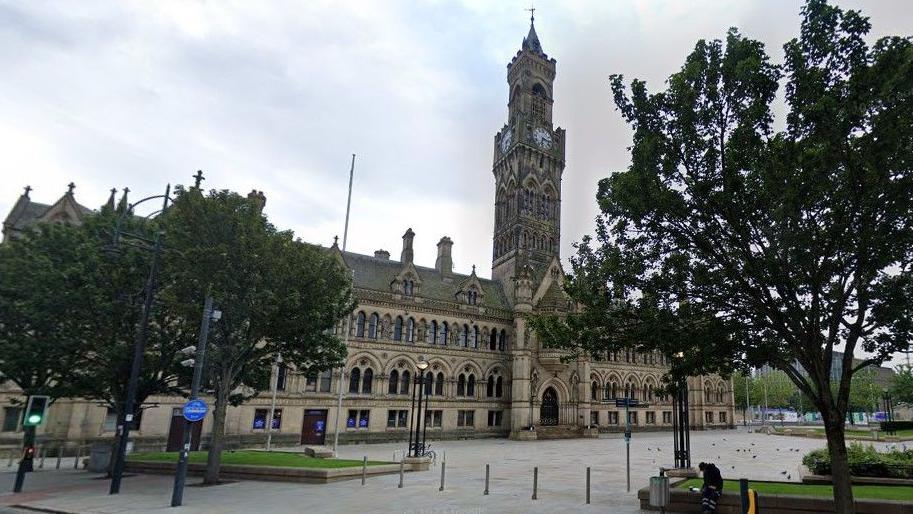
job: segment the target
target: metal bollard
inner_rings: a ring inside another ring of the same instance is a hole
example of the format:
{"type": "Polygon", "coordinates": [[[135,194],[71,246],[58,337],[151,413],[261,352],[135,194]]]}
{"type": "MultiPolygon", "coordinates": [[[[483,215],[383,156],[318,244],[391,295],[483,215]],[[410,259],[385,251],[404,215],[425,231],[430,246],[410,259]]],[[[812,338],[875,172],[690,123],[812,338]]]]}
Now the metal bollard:
{"type": "Polygon", "coordinates": [[[73,469],[78,471],[78,467],[79,459],[81,456],[81,446],[77,446],[76,456],[74,460],[74,465],[73,469]]]}
{"type": "Polygon", "coordinates": [[[403,488],[404,470],[404,457],[400,462],[399,482],[398,487],[399,488],[403,488]]]}
{"type": "Polygon", "coordinates": [[[441,481],[440,483],[439,492],[443,492],[444,490],[445,476],[445,471],[446,461],[442,461],[441,470],[441,481]]]}
{"type": "Polygon", "coordinates": [[[59,445],[57,452],[57,457],[55,469],[59,470],[60,469],[63,451],[63,447],[59,445]]]}
{"type": "Polygon", "coordinates": [[[537,500],[537,494],[538,472],[538,467],[534,467],[533,485],[533,489],[532,500],[537,500]]]}
{"type": "Polygon", "coordinates": [[[47,450],[47,447],[42,447],[40,452],[40,456],[39,469],[45,468],[44,467],[47,450]]]}
{"type": "Polygon", "coordinates": [[[483,493],[483,495],[488,495],[489,493],[489,487],[490,469],[490,465],[486,463],[485,476],[485,489],[483,493]]]}
{"type": "Polygon", "coordinates": [[[591,486],[591,468],[587,466],[586,471],[586,504],[590,504],[591,494],[590,496],[591,486]]]}
{"type": "Polygon", "coordinates": [[[367,458],[365,455],[363,458],[363,464],[362,475],[361,484],[363,487],[366,483],[367,462],[367,458]]]}

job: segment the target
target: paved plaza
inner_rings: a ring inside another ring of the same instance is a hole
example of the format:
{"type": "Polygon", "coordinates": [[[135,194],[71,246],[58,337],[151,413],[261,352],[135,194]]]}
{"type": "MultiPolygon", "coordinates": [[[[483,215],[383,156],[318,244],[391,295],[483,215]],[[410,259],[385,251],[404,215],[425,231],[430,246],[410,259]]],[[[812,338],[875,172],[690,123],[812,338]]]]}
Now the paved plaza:
{"type": "MultiPolygon", "coordinates": [[[[631,493],[625,492],[625,444],[619,434],[590,439],[520,442],[501,439],[434,442],[440,460],[429,472],[406,473],[404,488],[398,489],[398,475],[369,478],[364,488],[358,480],[319,485],[313,484],[240,481],[213,487],[187,487],[181,512],[195,513],[212,512],[237,513],[266,512],[343,513],[443,513],[560,512],[572,510],[620,513],[640,512],[635,490],[646,485],[650,476],[656,475],[659,466],[672,466],[672,433],[635,433],[631,446],[631,493]],[[585,467],[592,467],[592,505],[585,505],[585,467]],[[533,466],[539,466],[538,500],[531,500],[533,466]],[[446,452],[446,490],[439,492],[440,462],[446,452]],[[483,496],[485,463],[491,466],[490,495],[483,496]]],[[[172,477],[141,475],[126,478],[120,496],[107,496],[108,481],[85,472],[42,470],[28,476],[25,494],[10,494],[14,473],[3,466],[0,471],[0,507],[18,504],[66,512],[95,513],[140,512],[176,512],[169,507],[172,477]]],[[[692,432],[693,463],[704,460],[717,462],[725,477],[798,481],[801,458],[806,451],[824,446],[824,440],[756,434],[738,430],[692,432]]],[[[380,444],[341,446],[340,457],[390,461],[403,445],[380,444]]]]}

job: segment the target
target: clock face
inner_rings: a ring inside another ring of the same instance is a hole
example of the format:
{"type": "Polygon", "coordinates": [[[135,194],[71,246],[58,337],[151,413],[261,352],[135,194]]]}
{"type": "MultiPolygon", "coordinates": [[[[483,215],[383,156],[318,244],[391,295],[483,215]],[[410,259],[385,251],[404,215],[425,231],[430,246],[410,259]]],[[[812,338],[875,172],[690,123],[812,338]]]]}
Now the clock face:
{"type": "Polygon", "coordinates": [[[533,139],[536,144],[540,147],[547,150],[551,148],[552,144],[552,140],[550,132],[544,128],[539,127],[534,130],[533,135],[533,139]]]}
{"type": "Polygon", "coordinates": [[[506,152],[510,145],[512,141],[512,131],[508,128],[503,134],[500,141],[500,149],[502,153],[506,153],[506,152]]]}

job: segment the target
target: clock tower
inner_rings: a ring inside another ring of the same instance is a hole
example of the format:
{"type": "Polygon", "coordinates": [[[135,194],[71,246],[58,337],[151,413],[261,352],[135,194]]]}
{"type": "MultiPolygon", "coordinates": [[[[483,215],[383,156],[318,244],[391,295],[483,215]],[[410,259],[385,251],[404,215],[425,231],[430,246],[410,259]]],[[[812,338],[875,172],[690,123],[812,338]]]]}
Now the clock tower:
{"type": "Polygon", "coordinates": [[[553,126],[552,113],[556,60],[545,55],[540,43],[531,17],[530,29],[520,49],[507,66],[507,81],[509,86],[508,121],[494,138],[493,172],[496,190],[492,272],[493,279],[500,281],[514,302],[512,283],[520,267],[528,267],[534,278],[541,278],[542,271],[559,255],[561,178],[565,164],[565,130],[553,126]]]}

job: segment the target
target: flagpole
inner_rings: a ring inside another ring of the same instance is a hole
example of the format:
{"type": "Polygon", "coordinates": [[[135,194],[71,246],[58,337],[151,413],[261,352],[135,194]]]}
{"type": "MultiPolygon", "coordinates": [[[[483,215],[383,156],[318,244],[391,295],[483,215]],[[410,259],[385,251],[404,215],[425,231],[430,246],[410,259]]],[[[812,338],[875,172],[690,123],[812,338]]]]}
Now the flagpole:
{"type": "MultiPolygon", "coordinates": [[[[339,368],[339,383],[334,435],[333,452],[334,456],[338,456],[337,451],[340,430],[339,421],[342,408],[345,382],[345,365],[339,368]]],[[[355,159],[356,155],[353,153],[351,162],[346,213],[344,229],[343,243],[342,250],[346,251],[348,229],[350,214],[355,159]]],[[[347,348],[351,323],[351,314],[348,314],[344,326],[344,344],[347,348]]],[[[354,270],[353,272],[353,283],[354,281],[354,270]]]]}
{"type": "Polygon", "coordinates": [[[347,205],[344,229],[343,243],[342,250],[345,251],[347,243],[347,235],[349,223],[350,210],[351,202],[354,170],[355,158],[356,156],[353,152],[350,170],[347,205]]]}

